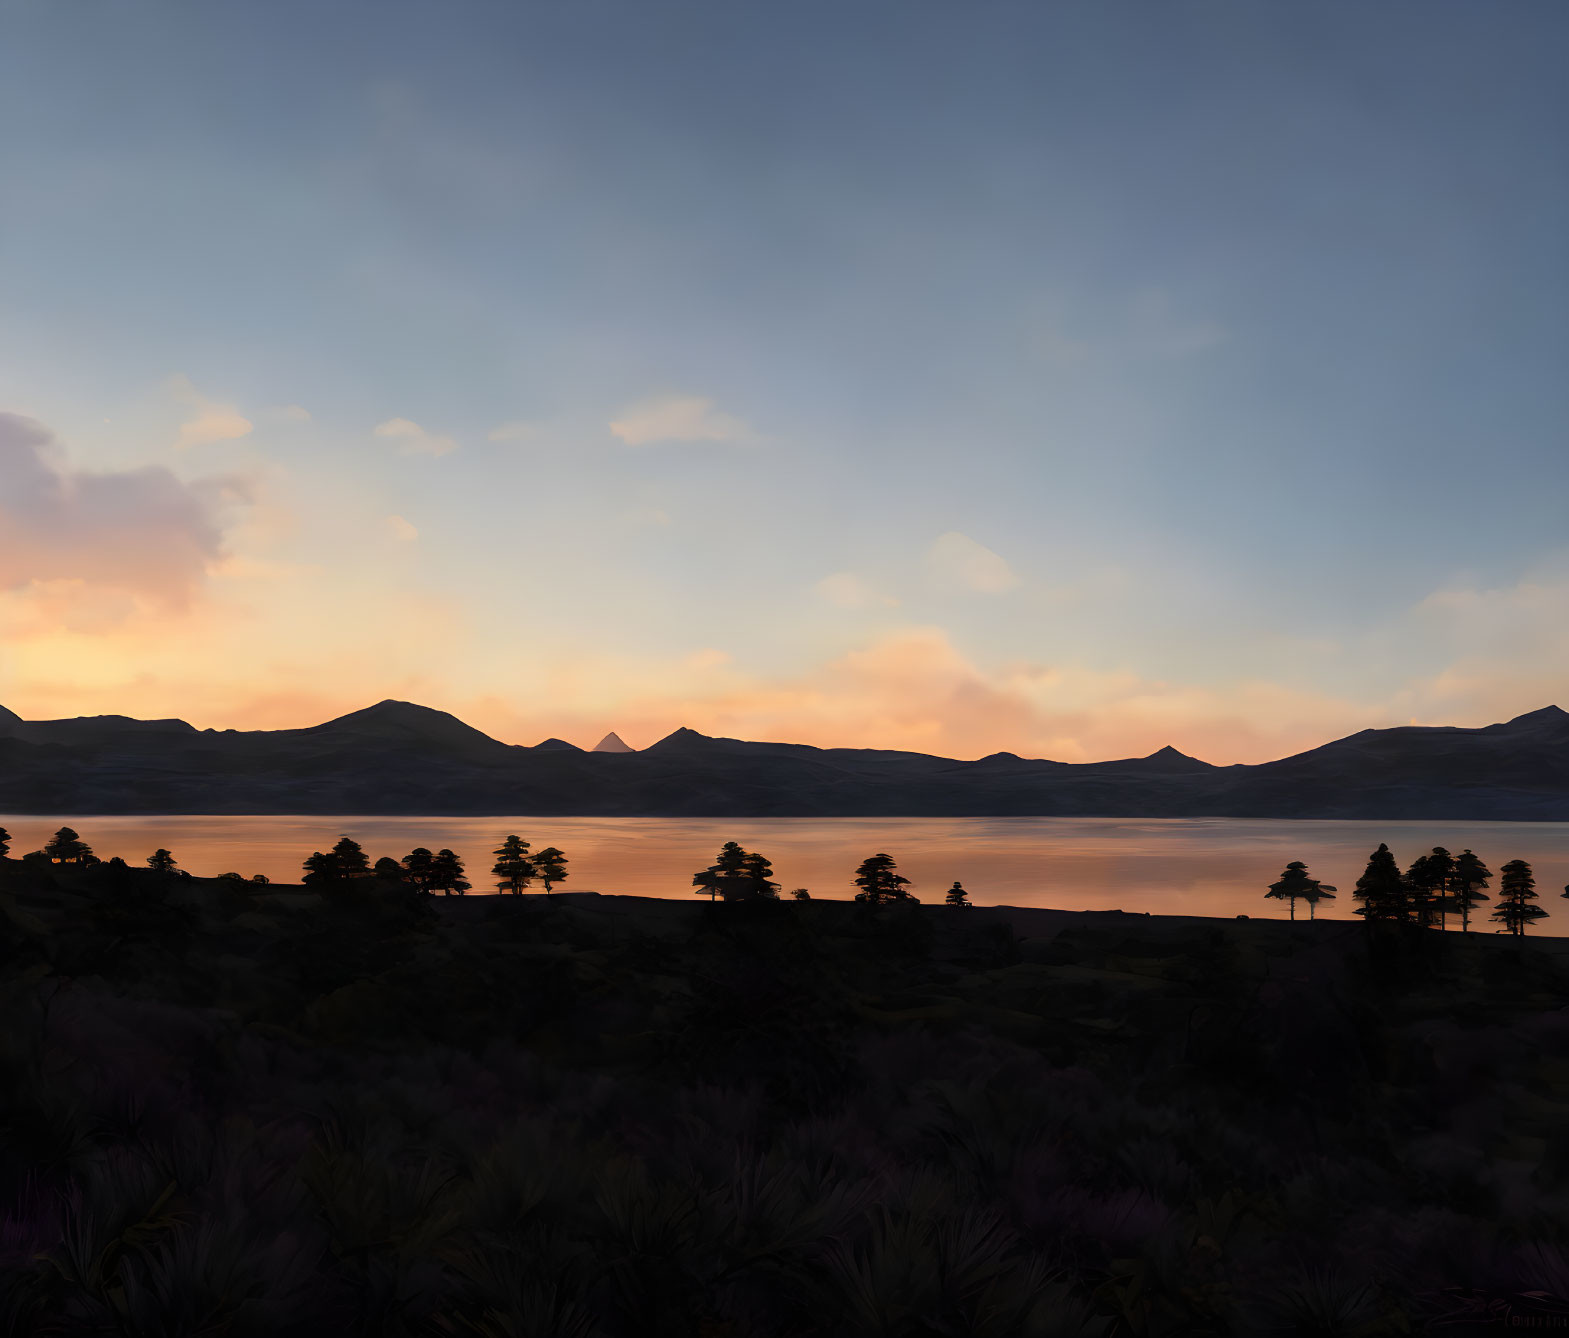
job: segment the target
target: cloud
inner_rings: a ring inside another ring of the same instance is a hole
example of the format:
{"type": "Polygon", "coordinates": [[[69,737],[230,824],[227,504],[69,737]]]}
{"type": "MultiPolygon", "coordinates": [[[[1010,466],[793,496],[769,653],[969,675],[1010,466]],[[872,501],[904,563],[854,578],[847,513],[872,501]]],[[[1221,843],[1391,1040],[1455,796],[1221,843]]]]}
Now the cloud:
{"type": "Polygon", "coordinates": [[[385,518],[385,524],[395,539],[401,542],[413,542],[419,539],[419,530],[411,523],[400,515],[391,515],[385,518]]]}
{"type": "Polygon", "coordinates": [[[890,631],[837,658],[776,678],[750,678],[732,669],[712,678],[709,661],[694,656],[629,664],[623,657],[581,658],[556,672],[534,695],[550,707],[523,718],[507,697],[481,698],[458,714],[499,737],[516,741],[547,735],[595,742],[609,718],[623,737],[658,739],[682,724],[711,735],[822,746],[903,749],[965,759],[1000,751],[1073,762],[1146,755],[1167,744],[1214,762],[1267,761],[1367,727],[1402,722],[1389,703],[1367,704],[1251,679],[1197,684],[1164,682],[1128,669],[1019,662],[986,669],[967,658],[940,627],[908,626],[890,631]]]}
{"type": "Polygon", "coordinates": [[[693,670],[702,671],[726,666],[732,662],[732,656],[727,652],[714,648],[705,648],[696,651],[686,657],[685,664],[693,670]]]}
{"type": "Polygon", "coordinates": [[[449,436],[435,435],[416,423],[405,418],[393,418],[378,424],[373,431],[375,436],[400,441],[400,453],[407,456],[424,455],[435,457],[443,456],[457,449],[457,442],[449,436]]]}
{"type": "Polygon", "coordinates": [[[308,409],[296,404],[273,407],[269,412],[270,416],[278,420],[286,422],[308,422],[312,420],[312,415],[308,409]]]}
{"type": "Polygon", "coordinates": [[[494,442],[508,442],[528,440],[537,435],[539,429],[537,424],[524,420],[508,420],[491,429],[487,435],[488,440],[494,442]]]}
{"type": "Polygon", "coordinates": [[[242,438],[252,433],[253,424],[239,413],[235,406],[210,400],[198,392],[187,376],[178,374],[167,381],[168,392],[194,414],[182,424],[175,444],[182,449],[242,438]]]}
{"type": "Polygon", "coordinates": [[[899,601],[895,598],[882,594],[861,577],[851,572],[840,572],[829,575],[817,582],[814,588],[828,602],[838,608],[849,610],[863,609],[877,606],[898,607],[899,601]]]}
{"type": "Polygon", "coordinates": [[[1019,579],[1004,558],[962,533],[951,531],[940,536],[927,552],[927,565],[939,589],[971,591],[994,594],[1006,591],[1019,584],[1019,579]]]}
{"type": "Polygon", "coordinates": [[[223,512],[229,504],[250,501],[245,483],[229,476],[184,481],[163,466],[99,473],[70,469],[52,433],[42,424],[16,415],[0,414],[0,589],[46,588],[57,599],[76,589],[108,590],[172,607],[185,606],[223,555],[223,512]]]}
{"type": "Polygon", "coordinates": [[[610,432],[631,447],[664,441],[691,442],[744,442],[752,437],[751,429],[742,420],[718,411],[711,399],[686,396],[663,396],[640,401],[624,410],[619,418],[609,424],[610,432]]]}

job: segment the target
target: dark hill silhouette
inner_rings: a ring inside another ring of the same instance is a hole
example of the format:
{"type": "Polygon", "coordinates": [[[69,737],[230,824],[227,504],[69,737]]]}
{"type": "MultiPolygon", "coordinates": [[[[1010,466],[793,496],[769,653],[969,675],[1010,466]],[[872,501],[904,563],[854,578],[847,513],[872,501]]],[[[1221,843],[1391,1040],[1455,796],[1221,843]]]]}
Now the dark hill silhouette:
{"type": "Polygon", "coordinates": [[[448,713],[414,704],[388,699],[375,705],[297,732],[336,739],[354,738],[394,745],[417,745],[485,757],[510,748],[448,713]]]}
{"type": "Polygon", "coordinates": [[[1569,715],[1553,706],[1482,728],[1412,727],[1366,730],[1273,763],[1217,767],[1167,746],[1148,756],[1075,765],[999,752],[970,762],[895,750],[822,748],[711,737],[683,727],[641,752],[588,752],[555,739],[531,748],[503,744],[449,714],[404,702],[387,701],[313,727],[275,731],[196,730],[182,721],[139,721],[113,716],[26,723],[0,707],[0,811],[61,813],[114,812],[529,814],[692,816],[1059,816],[1569,820],[1569,715]]]}

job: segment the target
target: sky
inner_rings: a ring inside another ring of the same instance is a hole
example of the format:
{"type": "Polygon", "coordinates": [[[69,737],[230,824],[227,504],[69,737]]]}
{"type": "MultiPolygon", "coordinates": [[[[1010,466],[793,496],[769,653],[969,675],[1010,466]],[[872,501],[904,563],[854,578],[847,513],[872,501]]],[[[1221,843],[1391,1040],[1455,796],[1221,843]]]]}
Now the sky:
{"type": "Polygon", "coordinates": [[[30,719],[113,712],[234,728],[302,727],[389,697],[446,709],[505,741],[594,743],[609,729],[641,748],[681,725],[730,737],[1077,761],[1144,754],[1167,744],[1217,763],[1265,761],[1371,726],[1488,723],[1569,698],[1569,15],[1561,0],[1342,3],[611,0],[245,0],[102,5],[0,0],[0,703],[30,719]]]}

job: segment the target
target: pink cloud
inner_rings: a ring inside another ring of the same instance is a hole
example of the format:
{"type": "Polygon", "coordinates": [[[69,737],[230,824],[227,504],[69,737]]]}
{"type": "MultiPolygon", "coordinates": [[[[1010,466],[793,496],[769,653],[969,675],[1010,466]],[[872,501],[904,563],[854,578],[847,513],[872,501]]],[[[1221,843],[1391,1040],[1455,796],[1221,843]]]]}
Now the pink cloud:
{"type": "Polygon", "coordinates": [[[249,500],[244,483],[231,477],[212,477],[187,482],[159,465],[107,473],[71,469],[52,433],[38,421],[0,412],[0,589],[17,590],[41,585],[77,582],[171,607],[186,606],[223,550],[222,512],[227,504],[249,500]]]}

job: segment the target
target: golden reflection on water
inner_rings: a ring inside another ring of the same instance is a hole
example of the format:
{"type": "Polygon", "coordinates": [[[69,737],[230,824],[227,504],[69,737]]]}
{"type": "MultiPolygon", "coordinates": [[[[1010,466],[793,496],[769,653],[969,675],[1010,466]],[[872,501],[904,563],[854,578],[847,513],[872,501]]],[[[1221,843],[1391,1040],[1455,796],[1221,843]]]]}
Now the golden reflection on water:
{"type": "Polygon", "coordinates": [[[785,890],[805,885],[816,898],[849,899],[853,870],[864,857],[883,850],[894,856],[922,901],[937,902],[954,879],[962,880],[975,903],[1212,916],[1285,916],[1287,908],[1262,896],[1290,859],[1304,859],[1313,875],[1339,889],[1336,900],[1319,903],[1320,918],[1350,918],[1352,888],[1373,847],[1387,841],[1403,866],[1435,845],[1474,849],[1496,874],[1504,862],[1521,857],[1534,865],[1540,904],[1552,920],[1569,919],[1569,903],[1560,896],[1569,877],[1569,823],[1350,822],[1213,819],[961,818],[735,819],[285,816],[0,816],[12,836],[12,857],[39,847],[59,825],[72,825],[102,858],[117,854],[138,865],[158,846],[172,850],[181,866],[199,875],[263,873],[276,882],[298,882],[302,858],[348,834],[372,857],[401,857],[416,846],[453,848],[464,859],[477,894],[492,890],[489,853],[507,833],[517,832],[537,850],[553,844],[568,853],[571,876],[561,889],[688,899],[692,872],[706,866],[726,839],[768,855],[785,890]]]}

